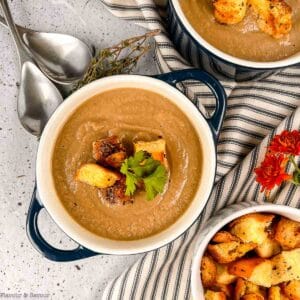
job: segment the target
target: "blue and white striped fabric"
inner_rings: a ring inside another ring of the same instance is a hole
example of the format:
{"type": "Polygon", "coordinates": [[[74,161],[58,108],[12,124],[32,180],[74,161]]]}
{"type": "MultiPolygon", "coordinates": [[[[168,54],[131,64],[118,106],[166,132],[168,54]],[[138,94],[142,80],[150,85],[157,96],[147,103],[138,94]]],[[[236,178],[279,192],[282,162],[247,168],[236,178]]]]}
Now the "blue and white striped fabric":
{"type": "MultiPolygon", "coordinates": [[[[273,135],[285,129],[300,129],[300,65],[281,72],[258,82],[248,82],[238,83],[228,80],[221,81],[228,96],[228,108],[220,136],[217,149],[218,159],[216,183],[211,196],[203,212],[195,224],[184,234],[172,243],[158,250],[146,254],[132,266],[107,286],[102,299],[152,299],[190,299],[191,295],[190,286],[190,268],[193,252],[194,239],[201,231],[209,217],[218,210],[230,204],[245,201],[251,201],[262,202],[266,200],[254,178],[253,169],[263,158],[268,144],[273,135]]],[[[155,38],[156,44],[156,59],[161,72],[165,72],[190,67],[174,48],[163,26],[164,23],[157,8],[152,0],[101,0],[114,15],[127,20],[132,21],[150,30],[161,29],[162,33],[155,38]]],[[[201,110],[205,109],[209,112],[214,109],[214,99],[202,84],[191,82],[185,85],[186,93],[192,101],[198,105],[201,110]]],[[[300,189],[290,184],[286,184],[272,192],[273,202],[300,208],[300,189]]]]}

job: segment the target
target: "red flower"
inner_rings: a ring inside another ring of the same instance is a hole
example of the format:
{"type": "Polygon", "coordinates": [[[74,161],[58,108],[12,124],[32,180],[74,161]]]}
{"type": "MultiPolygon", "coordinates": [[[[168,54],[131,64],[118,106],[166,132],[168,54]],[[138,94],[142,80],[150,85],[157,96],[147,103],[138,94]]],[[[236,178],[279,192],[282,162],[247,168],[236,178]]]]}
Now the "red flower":
{"type": "Polygon", "coordinates": [[[291,131],[284,130],[281,134],[275,136],[271,142],[270,147],[269,145],[269,150],[276,153],[278,152],[287,154],[296,155],[300,155],[300,131],[295,130],[291,131]]]}
{"type": "Polygon", "coordinates": [[[262,185],[262,191],[266,191],[267,196],[273,188],[277,185],[279,186],[283,181],[291,179],[292,176],[286,173],[285,169],[288,161],[288,157],[286,157],[282,154],[277,155],[273,153],[268,153],[265,158],[260,167],[255,169],[256,177],[256,181],[262,185]]]}

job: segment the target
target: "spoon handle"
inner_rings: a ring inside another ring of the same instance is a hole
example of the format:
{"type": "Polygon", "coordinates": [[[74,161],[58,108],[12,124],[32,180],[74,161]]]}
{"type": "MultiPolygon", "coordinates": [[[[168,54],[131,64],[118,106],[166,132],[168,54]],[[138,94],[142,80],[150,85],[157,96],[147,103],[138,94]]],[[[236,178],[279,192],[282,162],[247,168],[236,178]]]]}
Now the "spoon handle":
{"type": "Polygon", "coordinates": [[[0,17],[0,21],[1,25],[4,25],[2,26],[7,27],[7,25],[5,20],[1,15],[0,17]]]}
{"type": "MultiPolygon", "coordinates": [[[[23,36],[22,35],[23,33],[28,32],[32,32],[33,30],[25,28],[25,27],[15,24],[16,27],[19,33],[19,35],[23,36]]],[[[4,27],[8,28],[8,26],[4,17],[0,16],[0,25],[4,26],[4,27]]]]}
{"type": "Polygon", "coordinates": [[[5,20],[13,37],[15,43],[18,50],[20,61],[21,64],[26,61],[31,60],[31,59],[26,49],[26,47],[22,41],[18,31],[12,17],[8,4],[7,0],[0,0],[0,4],[3,11],[5,20]]]}

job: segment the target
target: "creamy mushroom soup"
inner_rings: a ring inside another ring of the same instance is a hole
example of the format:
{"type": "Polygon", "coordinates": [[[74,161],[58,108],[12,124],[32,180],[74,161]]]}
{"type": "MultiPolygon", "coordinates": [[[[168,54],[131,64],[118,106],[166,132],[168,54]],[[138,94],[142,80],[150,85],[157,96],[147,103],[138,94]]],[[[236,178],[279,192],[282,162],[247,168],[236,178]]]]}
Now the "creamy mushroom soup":
{"type": "Polygon", "coordinates": [[[292,28],[289,33],[280,38],[275,38],[259,30],[257,23],[257,17],[250,8],[246,14],[242,21],[236,24],[230,25],[221,24],[216,19],[214,15],[213,0],[180,0],[180,4],[185,15],[189,22],[202,38],[206,40],[208,43],[222,51],[235,57],[253,61],[263,62],[278,61],[300,52],[300,0],[286,0],[286,2],[292,9],[292,28]]]}
{"type": "Polygon", "coordinates": [[[104,92],[93,97],[80,106],[71,117],[67,120],[58,137],[53,154],[53,176],[57,193],[66,210],[77,222],[90,231],[102,237],[117,240],[132,240],[141,239],[159,233],[175,222],[186,210],[193,199],[202,175],[202,154],[200,141],[195,130],[189,120],[181,110],[167,99],[159,94],[141,89],[129,88],[122,88],[104,92]],[[144,190],[136,193],[131,201],[124,203],[112,203],[106,199],[100,189],[76,180],[75,178],[77,170],[84,164],[95,163],[92,153],[92,146],[95,141],[110,136],[117,136],[122,142],[129,153],[133,151],[131,144],[135,141],[151,141],[163,138],[166,144],[166,156],[168,163],[169,178],[163,193],[159,194],[151,201],[147,200],[144,190]]]}

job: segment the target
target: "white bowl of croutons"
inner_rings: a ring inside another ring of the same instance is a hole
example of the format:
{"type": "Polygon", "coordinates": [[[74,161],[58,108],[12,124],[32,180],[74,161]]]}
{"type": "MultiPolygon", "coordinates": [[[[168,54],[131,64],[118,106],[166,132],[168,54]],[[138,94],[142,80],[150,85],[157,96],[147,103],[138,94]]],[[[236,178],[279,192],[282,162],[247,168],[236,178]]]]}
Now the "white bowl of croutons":
{"type": "Polygon", "coordinates": [[[193,299],[218,300],[278,300],[282,299],[289,300],[300,300],[300,210],[287,206],[271,204],[264,204],[258,205],[254,202],[244,202],[227,207],[215,215],[207,224],[196,243],[194,258],[192,264],[191,286],[193,299]]]}

